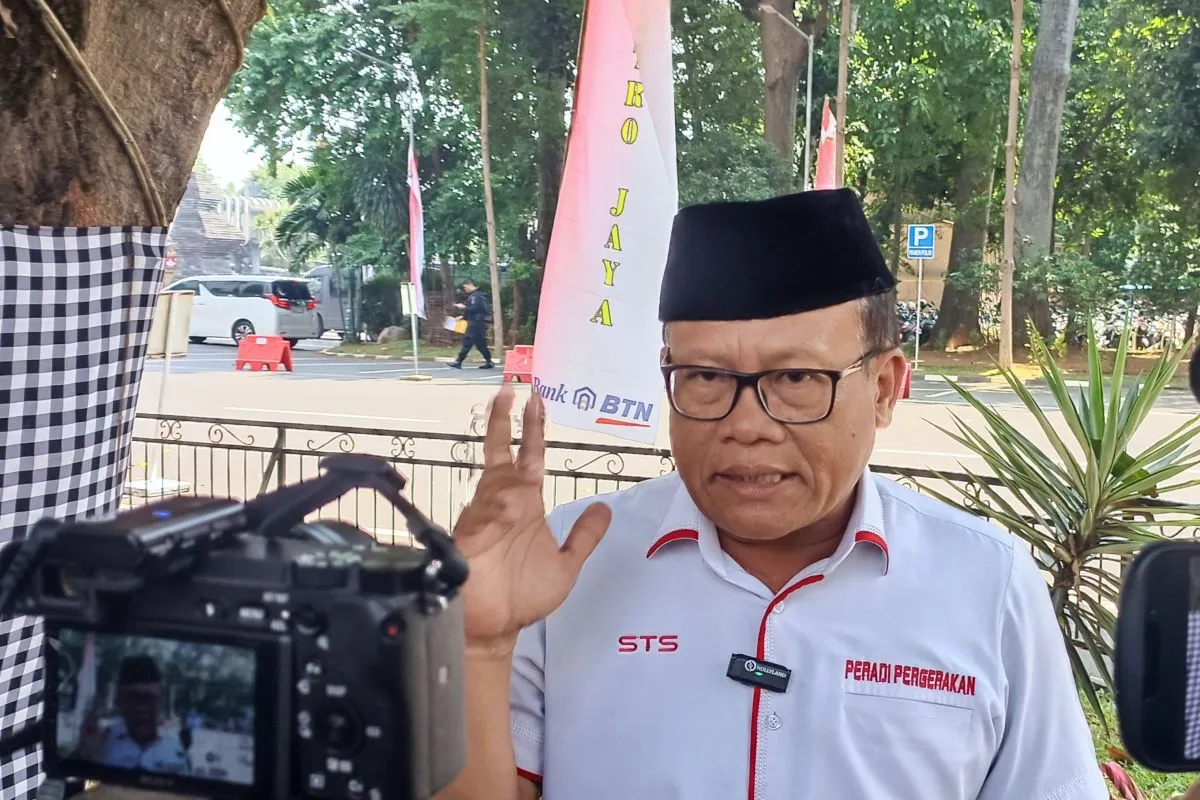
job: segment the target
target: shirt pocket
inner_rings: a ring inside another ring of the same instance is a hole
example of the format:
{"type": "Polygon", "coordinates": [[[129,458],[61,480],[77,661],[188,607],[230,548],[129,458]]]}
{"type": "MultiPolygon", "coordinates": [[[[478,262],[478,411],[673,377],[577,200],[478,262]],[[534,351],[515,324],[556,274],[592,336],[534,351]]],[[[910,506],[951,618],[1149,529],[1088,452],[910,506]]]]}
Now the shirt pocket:
{"type": "Polygon", "coordinates": [[[977,698],[896,685],[866,684],[845,687],[842,700],[846,740],[861,766],[892,781],[896,798],[920,797],[919,786],[947,787],[945,798],[964,796],[949,788],[974,783],[974,766],[980,759],[981,736],[978,728],[981,715],[972,705],[977,698]]]}

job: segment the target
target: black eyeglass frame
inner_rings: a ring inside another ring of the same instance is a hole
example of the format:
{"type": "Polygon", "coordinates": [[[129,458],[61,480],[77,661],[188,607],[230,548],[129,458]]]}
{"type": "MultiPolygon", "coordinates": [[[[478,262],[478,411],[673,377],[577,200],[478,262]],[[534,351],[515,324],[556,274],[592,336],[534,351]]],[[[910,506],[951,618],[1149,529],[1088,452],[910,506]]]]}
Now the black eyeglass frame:
{"type": "Polygon", "coordinates": [[[666,392],[671,408],[681,416],[694,421],[715,422],[725,419],[733,412],[741,398],[744,388],[752,388],[761,408],[774,421],[787,425],[805,425],[823,422],[831,415],[836,403],[838,385],[842,379],[862,371],[869,360],[881,352],[872,350],[864,353],[855,362],[840,370],[812,368],[784,368],[751,373],[745,373],[707,365],[662,363],[660,367],[664,378],[666,392]],[[769,408],[761,383],[764,378],[797,373],[827,377],[831,381],[830,403],[824,415],[816,419],[803,421],[784,420],[774,415],[769,408]],[[697,369],[731,377],[736,381],[736,387],[731,404],[724,414],[718,417],[698,417],[687,414],[678,408],[671,387],[671,374],[684,369],[697,369]]]}

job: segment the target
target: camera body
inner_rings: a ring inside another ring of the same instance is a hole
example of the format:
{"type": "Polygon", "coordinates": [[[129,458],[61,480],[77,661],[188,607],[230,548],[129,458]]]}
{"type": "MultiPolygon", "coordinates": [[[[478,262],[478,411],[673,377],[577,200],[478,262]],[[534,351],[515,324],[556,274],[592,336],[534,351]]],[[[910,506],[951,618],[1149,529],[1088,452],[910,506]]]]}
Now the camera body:
{"type": "Polygon", "coordinates": [[[51,779],[88,778],[161,791],[221,798],[424,800],[445,786],[461,769],[465,756],[461,607],[455,591],[437,581],[442,563],[430,548],[380,546],[355,527],[335,522],[298,523],[281,535],[260,530],[273,500],[268,496],[249,504],[203,498],[176,498],[121,515],[110,521],[63,526],[43,537],[36,568],[27,571],[10,611],[45,617],[47,672],[43,734],[46,773],[51,779]]]}

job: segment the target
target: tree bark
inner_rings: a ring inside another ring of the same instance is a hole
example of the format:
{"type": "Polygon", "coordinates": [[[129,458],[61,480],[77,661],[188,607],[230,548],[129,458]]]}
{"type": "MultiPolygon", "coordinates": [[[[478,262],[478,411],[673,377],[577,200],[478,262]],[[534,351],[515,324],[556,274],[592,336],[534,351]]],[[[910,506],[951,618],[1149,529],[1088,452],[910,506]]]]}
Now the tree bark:
{"type": "Polygon", "coordinates": [[[227,0],[235,27],[231,26],[216,0],[94,0],[87,2],[47,0],[52,9],[143,157],[148,179],[168,219],[156,221],[136,176],[131,155],[91,94],[56,45],[34,4],[25,0],[0,0],[12,15],[16,37],[0,39],[0,128],[0,225],[89,226],[167,224],[183,194],[213,110],[242,59],[241,45],[265,11],[263,0],[227,0]]]}
{"type": "Polygon", "coordinates": [[[795,25],[794,2],[790,0],[767,0],[765,4],[779,13],[764,13],[761,23],[761,30],[765,76],[764,115],[764,137],[795,171],[796,110],[801,67],[805,63],[807,42],[787,24],[795,25]]]}
{"type": "Polygon", "coordinates": [[[794,0],[763,0],[764,12],[757,1],[741,0],[744,14],[760,22],[765,78],[764,105],[764,137],[780,154],[788,165],[794,184],[796,171],[796,135],[798,95],[802,69],[807,61],[809,40],[796,31],[802,31],[815,40],[828,28],[828,7],[823,3],[816,17],[797,20],[794,0]]]}
{"type": "Polygon", "coordinates": [[[935,340],[944,340],[948,350],[968,344],[979,332],[979,315],[980,293],[978,288],[958,287],[952,279],[966,265],[982,259],[986,244],[988,209],[994,166],[995,117],[993,113],[983,113],[968,129],[968,137],[964,142],[962,159],[955,187],[956,218],[952,236],[949,261],[939,314],[933,333],[935,340]]]}
{"type": "Polygon", "coordinates": [[[1022,57],[1023,13],[1024,0],[1011,0],[1012,12],[1012,47],[1010,63],[1010,83],[1005,150],[1006,155],[1003,248],[1003,259],[1000,282],[1000,328],[999,361],[1001,368],[1011,368],[1013,364],[1013,285],[1015,270],[1016,145],[1020,102],[1020,81],[1022,57]]]}
{"type": "MultiPolygon", "coordinates": [[[[1055,184],[1062,119],[1070,73],[1070,66],[1079,0],[1043,0],[1035,50],[1031,70],[1029,95],[1025,119],[1015,223],[1015,261],[1022,265],[1039,260],[1052,252],[1052,242],[1055,184]]],[[[1014,299],[1015,327],[1014,334],[1019,341],[1025,341],[1025,319],[1032,318],[1035,326],[1043,335],[1050,336],[1051,323],[1048,299],[1044,292],[1029,291],[1014,299]]]]}
{"type": "MultiPolygon", "coordinates": [[[[487,236],[489,255],[489,271],[493,308],[495,347],[502,359],[504,350],[504,338],[502,304],[502,289],[499,276],[495,217],[491,183],[489,101],[487,57],[487,13],[481,21],[478,29],[481,112],[480,123],[487,236]]],[[[485,9],[489,8],[490,3],[485,3],[485,9]]]]}

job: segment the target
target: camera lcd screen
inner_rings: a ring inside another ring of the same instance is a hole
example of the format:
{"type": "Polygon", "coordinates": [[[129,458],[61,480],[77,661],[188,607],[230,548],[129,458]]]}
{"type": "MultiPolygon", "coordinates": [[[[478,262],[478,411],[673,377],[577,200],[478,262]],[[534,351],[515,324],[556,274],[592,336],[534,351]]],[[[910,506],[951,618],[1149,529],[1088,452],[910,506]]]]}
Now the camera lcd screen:
{"type": "Polygon", "coordinates": [[[1193,557],[1189,559],[1188,606],[1186,644],[1186,691],[1184,707],[1184,758],[1191,760],[1200,760],[1200,557],[1193,557]]]}
{"type": "Polygon", "coordinates": [[[255,781],[255,697],[257,658],[254,648],[212,643],[93,632],[64,628],[59,631],[57,719],[58,758],[93,764],[98,767],[250,787],[255,781]]]}

